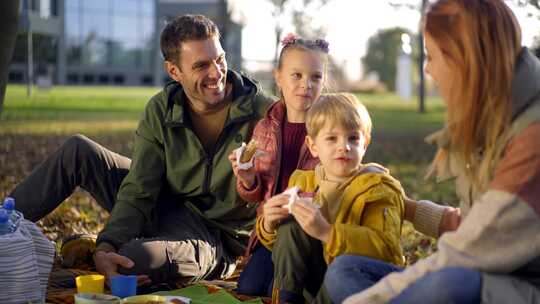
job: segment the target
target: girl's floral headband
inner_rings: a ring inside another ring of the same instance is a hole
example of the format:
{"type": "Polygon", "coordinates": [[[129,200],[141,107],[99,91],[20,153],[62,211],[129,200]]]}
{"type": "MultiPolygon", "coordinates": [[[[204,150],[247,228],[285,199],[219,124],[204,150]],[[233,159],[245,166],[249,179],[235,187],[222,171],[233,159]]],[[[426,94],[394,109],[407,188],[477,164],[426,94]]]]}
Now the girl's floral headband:
{"type": "Polygon", "coordinates": [[[281,43],[284,48],[290,45],[298,44],[309,47],[315,47],[319,49],[325,53],[329,53],[329,44],[326,40],[322,39],[309,40],[296,37],[294,34],[290,33],[287,36],[282,39],[281,43]]]}

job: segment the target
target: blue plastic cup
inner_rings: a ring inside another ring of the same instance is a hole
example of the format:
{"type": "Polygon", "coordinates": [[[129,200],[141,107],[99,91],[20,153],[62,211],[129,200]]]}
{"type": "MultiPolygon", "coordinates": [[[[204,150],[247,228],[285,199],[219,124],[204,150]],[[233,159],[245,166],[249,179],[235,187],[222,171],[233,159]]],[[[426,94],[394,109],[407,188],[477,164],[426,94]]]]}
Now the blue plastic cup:
{"type": "Polygon", "coordinates": [[[136,295],[137,291],[137,277],[134,275],[117,275],[110,278],[111,283],[111,291],[113,295],[117,296],[122,298],[136,295]]]}

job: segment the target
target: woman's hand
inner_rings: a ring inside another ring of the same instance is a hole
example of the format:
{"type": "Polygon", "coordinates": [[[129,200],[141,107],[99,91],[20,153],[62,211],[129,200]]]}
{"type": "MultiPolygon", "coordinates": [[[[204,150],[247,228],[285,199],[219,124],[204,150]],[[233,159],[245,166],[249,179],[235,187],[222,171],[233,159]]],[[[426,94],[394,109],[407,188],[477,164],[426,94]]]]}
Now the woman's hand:
{"type": "Polygon", "coordinates": [[[239,169],[238,166],[237,160],[234,150],[228,157],[228,158],[231,163],[232,168],[235,175],[246,189],[252,189],[255,183],[255,171],[254,167],[252,167],[246,170],[242,169],[239,169]]]}
{"type": "Polygon", "coordinates": [[[439,227],[439,236],[446,232],[455,231],[459,226],[461,221],[461,217],[460,208],[446,207],[443,213],[439,227]]]}
{"type": "Polygon", "coordinates": [[[291,209],[292,213],[296,220],[305,232],[312,237],[326,243],[329,241],[331,230],[331,226],[322,215],[319,208],[315,205],[307,202],[301,199],[292,204],[291,209]]]}
{"type": "Polygon", "coordinates": [[[286,219],[289,215],[288,209],[283,207],[288,204],[289,196],[288,194],[279,194],[268,199],[263,205],[263,227],[266,232],[272,233],[276,228],[282,220],[286,219]]]}

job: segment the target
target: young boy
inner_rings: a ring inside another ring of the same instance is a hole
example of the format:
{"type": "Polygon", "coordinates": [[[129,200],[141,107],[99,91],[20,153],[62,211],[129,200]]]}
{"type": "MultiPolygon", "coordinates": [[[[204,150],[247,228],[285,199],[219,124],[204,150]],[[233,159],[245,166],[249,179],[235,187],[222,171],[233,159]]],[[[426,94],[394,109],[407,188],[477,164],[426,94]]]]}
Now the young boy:
{"type": "MultiPolygon", "coordinates": [[[[403,265],[403,257],[399,241],[404,213],[403,190],[399,182],[390,176],[387,169],[377,164],[362,164],[362,159],[370,141],[371,131],[371,120],[366,109],[353,94],[325,94],[309,109],[306,119],[307,134],[306,141],[311,154],[320,159],[320,164],[313,170],[295,170],[289,181],[289,187],[297,186],[300,190],[299,197],[289,206],[294,219],[281,224],[275,232],[264,231],[263,221],[258,221],[256,229],[261,242],[272,251],[272,256],[275,268],[273,302],[304,303],[303,290],[307,291],[308,295],[315,298],[315,302],[329,302],[328,296],[321,286],[327,266],[336,257],[343,254],[355,254],[373,258],[399,265],[403,265]],[[305,196],[313,198],[311,203],[305,196]]],[[[270,199],[268,203],[287,205],[290,195],[281,194],[270,199]]]]}

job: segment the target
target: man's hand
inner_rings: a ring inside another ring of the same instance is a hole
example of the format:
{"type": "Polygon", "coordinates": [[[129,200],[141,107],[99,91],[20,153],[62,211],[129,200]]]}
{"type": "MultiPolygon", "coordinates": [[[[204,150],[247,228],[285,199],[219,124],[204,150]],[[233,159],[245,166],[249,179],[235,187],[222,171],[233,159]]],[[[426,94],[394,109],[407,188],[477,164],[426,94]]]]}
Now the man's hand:
{"type": "Polygon", "coordinates": [[[446,207],[443,213],[439,227],[439,236],[446,232],[455,231],[459,226],[461,221],[461,217],[460,208],[446,207]]]}
{"type": "Polygon", "coordinates": [[[246,170],[242,170],[238,168],[237,159],[235,154],[234,151],[228,156],[228,158],[231,163],[232,168],[235,175],[246,189],[252,189],[255,183],[255,169],[256,168],[252,167],[246,170]]]}
{"type": "Polygon", "coordinates": [[[283,206],[288,204],[289,196],[288,194],[278,194],[268,199],[263,205],[263,227],[265,231],[270,233],[274,232],[276,228],[282,220],[287,218],[289,215],[288,209],[284,208],[283,206]]]}
{"type": "MultiPolygon", "coordinates": [[[[125,268],[129,268],[133,267],[134,263],[131,259],[113,252],[100,251],[96,251],[94,255],[94,261],[98,272],[104,275],[109,279],[114,276],[119,274],[117,271],[119,265],[125,268]]],[[[137,275],[137,284],[142,285],[151,283],[151,281],[147,275],[137,275]]]]}
{"type": "Polygon", "coordinates": [[[299,199],[293,204],[291,209],[292,213],[296,220],[305,232],[312,237],[326,243],[329,241],[331,229],[331,226],[322,215],[319,208],[312,204],[299,199]]]}

